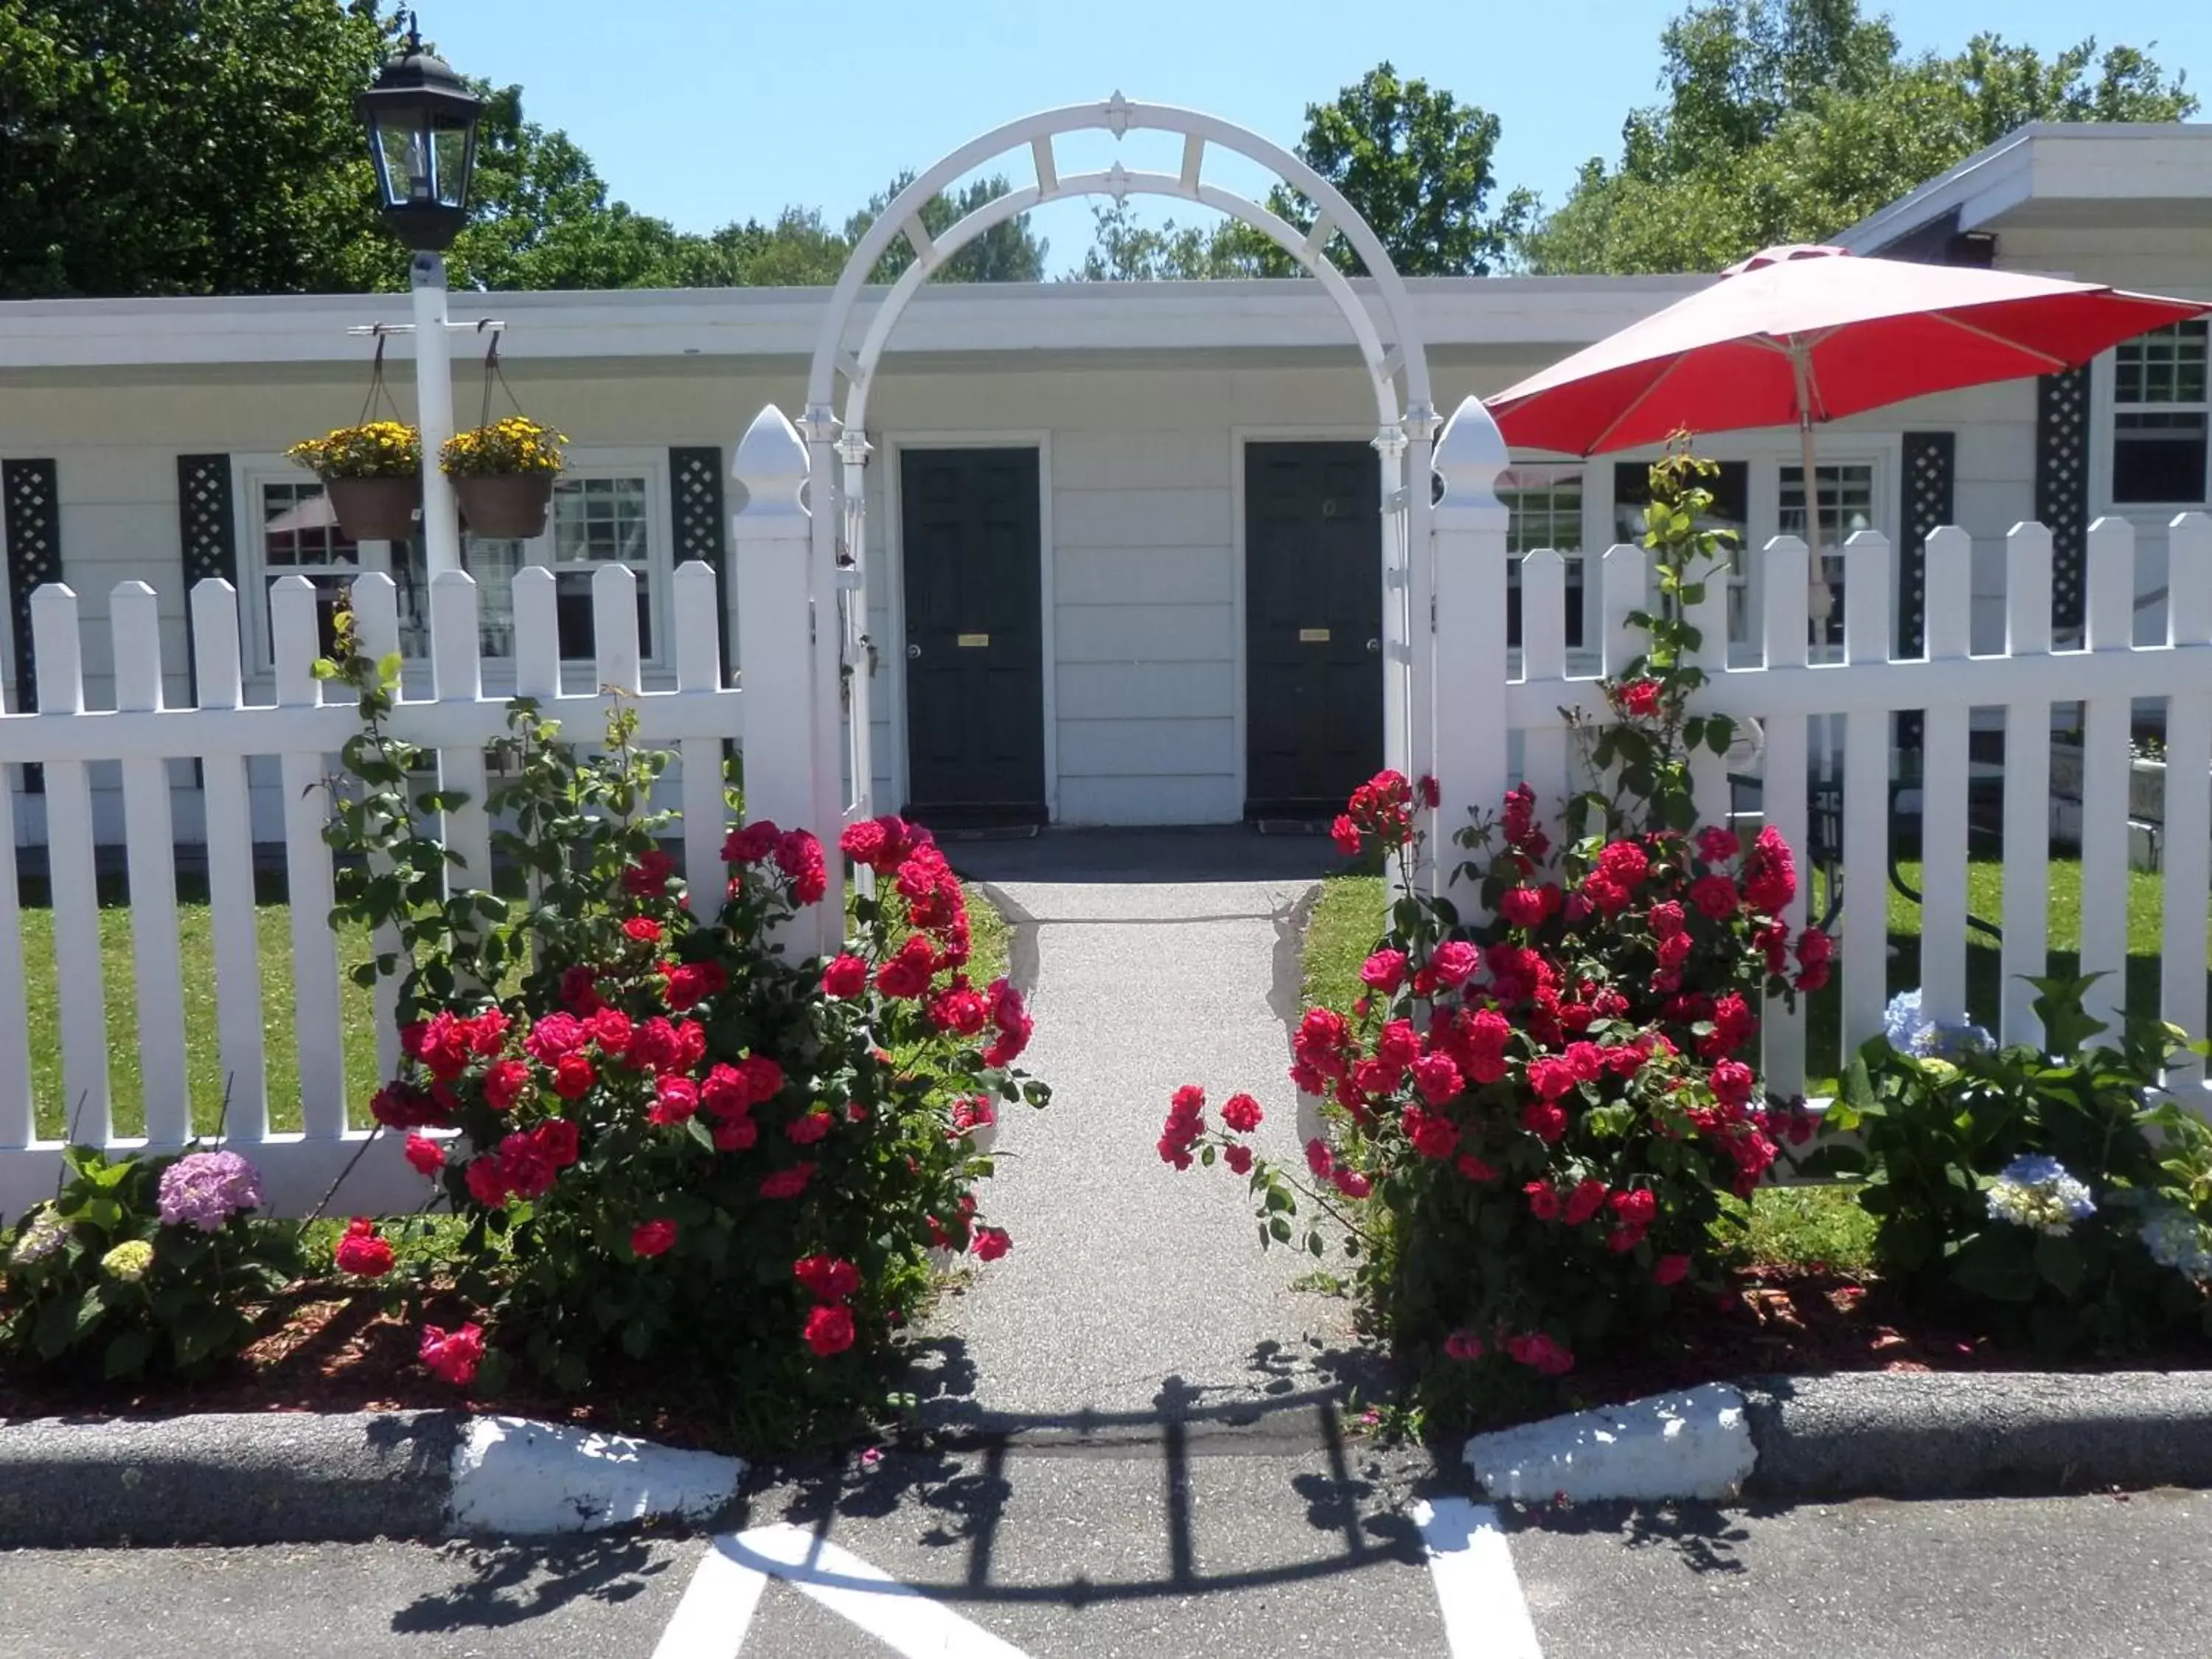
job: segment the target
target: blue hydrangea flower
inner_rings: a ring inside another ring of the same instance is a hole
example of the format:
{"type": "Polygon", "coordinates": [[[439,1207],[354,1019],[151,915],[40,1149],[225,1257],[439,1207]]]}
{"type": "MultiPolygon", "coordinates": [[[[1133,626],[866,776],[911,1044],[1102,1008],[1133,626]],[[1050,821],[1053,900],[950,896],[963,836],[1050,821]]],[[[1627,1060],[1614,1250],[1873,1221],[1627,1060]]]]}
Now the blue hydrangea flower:
{"type": "Polygon", "coordinates": [[[2065,1170],[2056,1158],[2042,1154],[2022,1154],[2010,1162],[1985,1193],[1987,1212],[1990,1218],[2055,1236],[2069,1234],[2074,1224],[2094,1213],[2097,1207],[2087,1188],[2065,1170]]]}
{"type": "Polygon", "coordinates": [[[1897,994],[1885,1007],[1884,1035],[1895,1050],[1924,1058],[1950,1058],[1962,1053],[1994,1048],[1994,1040],[1985,1029],[1969,1021],[1930,1019],[1923,1012],[1923,992],[1916,988],[1897,994]]]}

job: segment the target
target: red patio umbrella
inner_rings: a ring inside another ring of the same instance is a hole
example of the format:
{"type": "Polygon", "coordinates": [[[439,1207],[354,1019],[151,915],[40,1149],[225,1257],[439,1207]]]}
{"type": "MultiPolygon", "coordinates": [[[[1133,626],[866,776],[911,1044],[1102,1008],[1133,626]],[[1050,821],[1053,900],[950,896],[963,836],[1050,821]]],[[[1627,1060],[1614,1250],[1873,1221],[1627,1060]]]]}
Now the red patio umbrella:
{"type": "Polygon", "coordinates": [[[1484,401],[1511,446],[1584,455],[1659,443],[1678,430],[1710,431],[1796,424],[1802,434],[1809,539],[1819,554],[1813,425],[1924,394],[2074,368],[2124,339],[2212,310],[2201,301],[2137,295],[2100,285],[2000,271],[1856,257],[1838,247],[1797,245],[1769,248],[1723,271],[1721,280],[1484,401]]]}

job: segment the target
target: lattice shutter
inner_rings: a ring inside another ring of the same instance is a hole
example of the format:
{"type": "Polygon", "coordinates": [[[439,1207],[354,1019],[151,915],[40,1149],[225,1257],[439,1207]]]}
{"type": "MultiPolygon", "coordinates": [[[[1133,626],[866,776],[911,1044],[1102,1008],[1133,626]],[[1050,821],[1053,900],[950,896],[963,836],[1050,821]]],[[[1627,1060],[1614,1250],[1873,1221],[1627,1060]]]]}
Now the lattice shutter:
{"type": "Polygon", "coordinates": [[[725,667],[734,661],[733,643],[730,635],[729,572],[726,556],[727,520],[723,479],[723,454],[719,447],[678,447],[670,449],[669,457],[675,563],[698,558],[714,568],[723,595],[720,623],[725,667]]]}
{"type": "Polygon", "coordinates": [[[237,555],[230,459],[227,454],[179,455],[177,459],[180,545],[183,574],[187,590],[200,580],[214,576],[237,582],[237,555]]]}
{"type": "Polygon", "coordinates": [[[23,459],[0,462],[0,512],[3,519],[11,600],[16,707],[26,711],[37,707],[35,667],[31,620],[31,598],[38,586],[63,580],[58,515],[56,462],[52,459],[23,459]]]}
{"type": "Polygon", "coordinates": [[[2080,629],[2083,617],[2083,585],[2088,506],[2089,435],[2088,369],[2083,368],[2042,377],[2039,384],[2036,444],[2036,517],[2052,538],[2053,625],[2056,629],[2080,629]]]}

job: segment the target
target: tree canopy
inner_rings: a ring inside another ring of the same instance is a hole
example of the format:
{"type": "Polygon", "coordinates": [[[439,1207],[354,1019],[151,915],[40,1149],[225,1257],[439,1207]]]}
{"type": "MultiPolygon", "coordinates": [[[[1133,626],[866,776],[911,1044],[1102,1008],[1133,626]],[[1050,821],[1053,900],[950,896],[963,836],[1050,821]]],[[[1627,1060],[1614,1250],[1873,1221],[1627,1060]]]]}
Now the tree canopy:
{"type": "Polygon", "coordinates": [[[2049,57],[1990,33],[1977,35],[1955,54],[1905,55],[1887,18],[1863,16],[1856,0],[1708,0],[1678,15],[1662,33],[1662,102],[1628,116],[1618,162],[1587,161],[1564,204],[1519,236],[1517,250],[1527,268],[1540,272],[1655,272],[1716,270],[1765,245],[1826,240],[2026,122],[2036,121],[2176,121],[2196,112],[2198,100],[2142,50],[2085,41],[2049,57]]]}

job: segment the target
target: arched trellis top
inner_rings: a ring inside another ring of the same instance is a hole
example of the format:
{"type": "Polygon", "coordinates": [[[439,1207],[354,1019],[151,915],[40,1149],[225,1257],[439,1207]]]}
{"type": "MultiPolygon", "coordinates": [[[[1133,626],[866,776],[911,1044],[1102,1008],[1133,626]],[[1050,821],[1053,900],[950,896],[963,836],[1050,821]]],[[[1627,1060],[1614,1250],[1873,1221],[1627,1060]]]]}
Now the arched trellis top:
{"type": "Polygon", "coordinates": [[[807,386],[807,425],[817,437],[827,437],[836,422],[836,376],[843,372],[853,387],[842,423],[848,432],[863,428],[868,389],[877,362],[910,298],[945,259],[995,225],[1045,203],[1083,195],[1161,195],[1193,200],[1229,215],[1265,234],[1320,280],[1346,319],[1374,381],[1380,426],[1395,428],[1402,415],[1421,424],[1410,436],[1425,437],[1433,415],[1425,347],[1405,285],[1373,230],[1334,185],[1292,154],[1252,132],[1210,115],[1171,106],[1132,103],[1117,93],[1103,103],[1066,106],[1016,120],[969,142],[914,180],[879,216],[848,259],[817,338],[807,386]],[[1104,172],[1060,176],[1052,143],[1061,133],[1098,130],[1119,138],[1131,130],[1170,131],[1185,138],[1179,174],[1131,172],[1119,163],[1104,172]],[[933,239],[921,222],[921,210],[934,195],[975,168],[1025,145],[1032,154],[1037,182],[1006,192],[933,239]],[[1205,151],[1214,145],[1263,165],[1315,204],[1319,216],[1310,233],[1302,233],[1257,203],[1203,181],[1205,151]],[[877,309],[859,354],[848,358],[842,346],[861,289],[894,240],[904,237],[917,256],[877,309]],[[1386,346],[1366,308],[1324,252],[1333,234],[1344,234],[1375,282],[1395,339],[1386,346]],[[1406,399],[1401,409],[1395,396],[1395,379],[1405,375],[1406,399]]]}

